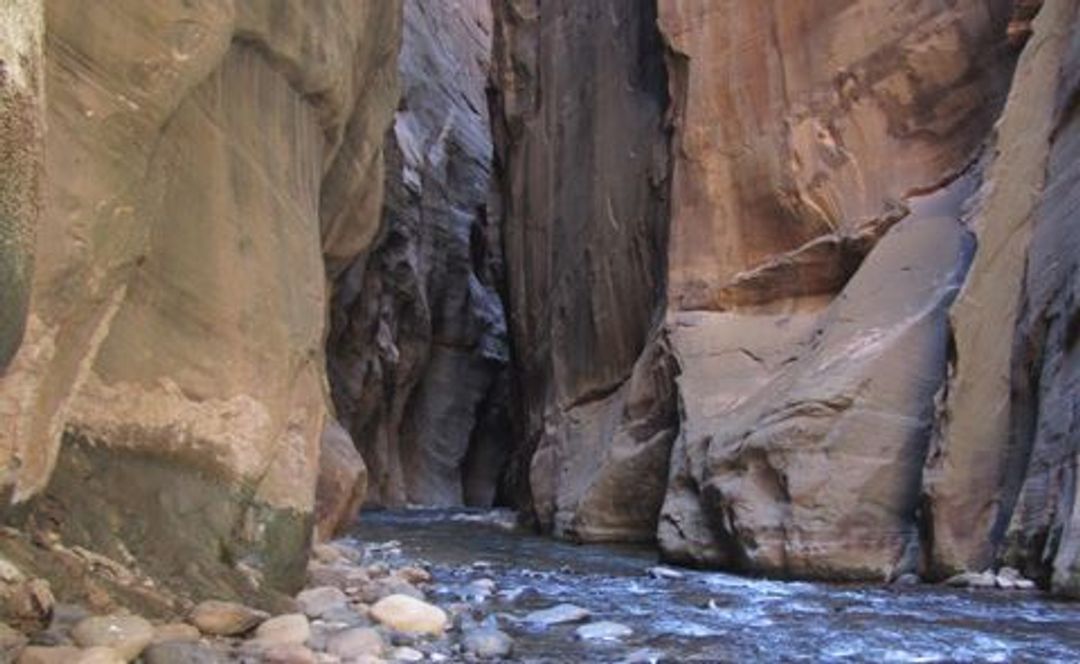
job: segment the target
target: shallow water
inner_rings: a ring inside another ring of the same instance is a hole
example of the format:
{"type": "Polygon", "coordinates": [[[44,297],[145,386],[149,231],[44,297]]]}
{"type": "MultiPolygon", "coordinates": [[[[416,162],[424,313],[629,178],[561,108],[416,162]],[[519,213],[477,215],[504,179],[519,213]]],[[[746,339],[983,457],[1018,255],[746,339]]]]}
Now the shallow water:
{"type": "MultiPolygon", "coordinates": [[[[682,579],[652,579],[645,571],[657,564],[656,551],[643,547],[576,545],[517,531],[492,523],[492,513],[421,510],[365,513],[352,534],[366,545],[394,541],[400,543],[400,557],[423,559],[432,566],[436,589],[431,598],[438,603],[467,602],[486,615],[497,615],[501,628],[515,638],[515,660],[564,662],[618,662],[634,654],[652,661],[817,662],[1080,662],[1080,603],[1055,602],[1035,593],[958,590],[933,587],[898,588],[757,580],[720,573],[682,570],[682,579]],[[525,614],[565,601],[591,610],[593,620],[611,620],[630,626],[635,634],[618,642],[586,643],[573,637],[577,624],[542,628],[522,622],[525,614]],[[484,599],[469,582],[488,577],[496,582],[496,594],[484,599]]],[[[388,556],[399,556],[393,545],[381,549],[388,556]]]]}

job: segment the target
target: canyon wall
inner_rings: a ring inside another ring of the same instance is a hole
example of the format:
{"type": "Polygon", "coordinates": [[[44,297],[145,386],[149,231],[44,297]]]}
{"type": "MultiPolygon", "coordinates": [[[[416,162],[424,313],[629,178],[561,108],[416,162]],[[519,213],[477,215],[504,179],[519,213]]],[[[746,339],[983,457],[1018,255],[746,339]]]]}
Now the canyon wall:
{"type": "Polygon", "coordinates": [[[519,486],[528,477],[533,509],[543,527],[586,539],[651,539],[663,491],[666,461],[674,432],[671,365],[664,340],[655,325],[661,314],[667,229],[668,136],[664,118],[667,101],[665,67],[654,2],[565,2],[495,2],[495,135],[502,201],[508,296],[521,421],[520,460],[514,466],[519,486]]]}
{"type": "Polygon", "coordinates": [[[944,378],[948,343],[945,313],[965,273],[972,243],[961,223],[964,202],[978,185],[978,152],[1001,108],[1012,65],[1005,32],[1012,12],[1010,2],[909,3],[902,9],[886,2],[722,3],[679,0],[660,3],[660,25],[669,45],[676,130],[668,300],[672,347],[682,369],[678,383],[683,415],[657,537],[667,558],[789,577],[883,579],[916,569],[919,532],[917,511],[937,389],[944,378]]]}
{"type": "Polygon", "coordinates": [[[341,270],[335,278],[328,355],[332,391],[339,417],[355,440],[369,468],[369,505],[492,505],[511,442],[508,419],[508,343],[505,316],[498,290],[502,278],[500,230],[489,208],[492,162],[490,124],[485,90],[491,49],[492,14],[488,0],[445,3],[405,0],[404,33],[398,68],[403,93],[386,141],[386,192],[380,235],[372,250],[341,270]]]}
{"type": "Polygon", "coordinates": [[[665,557],[680,562],[802,578],[886,579],[917,570],[932,579],[1012,562],[1046,584],[1070,593],[1075,583],[1075,431],[1071,365],[1073,264],[1067,215],[1074,186],[1070,154],[1075,95],[1075,2],[847,2],[820,0],[805,3],[663,0],[653,3],[496,3],[495,124],[516,374],[521,397],[521,455],[528,461],[531,501],[541,526],[577,540],[657,538],[665,557]]]}
{"type": "MultiPolygon", "coordinates": [[[[327,300],[324,271],[352,261],[375,238],[381,206],[382,140],[397,98],[395,69],[401,10],[394,2],[360,3],[350,1],[153,3],[49,0],[45,4],[45,84],[47,98],[44,195],[26,336],[0,381],[0,458],[7,521],[21,526],[46,548],[19,560],[32,567],[80,551],[108,557],[177,596],[244,597],[264,604],[302,584],[310,538],[320,437],[327,411],[323,342],[327,300]]],[[[11,559],[21,556],[18,540],[6,536],[1,546],[11,559]]],[[[88,590],[70,577],[71,593],[88,590]]]]}

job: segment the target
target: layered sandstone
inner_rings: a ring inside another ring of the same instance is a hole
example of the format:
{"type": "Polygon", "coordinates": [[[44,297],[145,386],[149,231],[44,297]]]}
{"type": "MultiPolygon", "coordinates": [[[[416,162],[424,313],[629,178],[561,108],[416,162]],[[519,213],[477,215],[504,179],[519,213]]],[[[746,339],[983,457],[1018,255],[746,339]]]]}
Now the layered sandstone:
{"type": "Polygon", "coordinates": [[[331,268],[368,246],[378,224],[382,138],[396,99],[395,68],[400,16],[396,3],[218,1],[197,3],[94,2],[51,0],[47,4],[46,84],[48,95],[45,195],[27,336],[0,383],[4,420],[0,438],[8,517],[62,541],[138,566],[165,587],[186,594],[268,598],[276,590],[292,590],[301,582],[311,528],[320,436],[326,411],[322,342],[325,313],[324,259],[331,268]]]}
{"type": "Polygon", "coordinates": [[[491,45],[491,10],[487,0],[441,3],[407,0],[404,4],[404,35],[398,65],[403,95],[387,138],[386,195],[379,238],[371,252],[344,268],[335,279],[328,363],[334,399],[341,420],[352,434],[370,469],[369,504],[491,505],[510,440],[506,419],[507,395],[505,372],[509,355],[505,316],[497,289],[501,281],[501,248],[495,216],[488,213],[492,163],[492,143],[485,90],[491,45]]]}

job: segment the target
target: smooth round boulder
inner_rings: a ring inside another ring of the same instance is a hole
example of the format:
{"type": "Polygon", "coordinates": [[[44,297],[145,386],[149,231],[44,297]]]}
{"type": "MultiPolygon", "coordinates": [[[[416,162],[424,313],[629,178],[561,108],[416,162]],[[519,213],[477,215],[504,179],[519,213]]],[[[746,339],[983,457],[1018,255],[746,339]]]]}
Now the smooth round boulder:
{"type": "Polygon", "coordinates": [[[263,645],[301,645],[307,642],[311,635],[311,630],[308,618],[302,614],[285,614],[268,619],[257,627],[253,640],[263,645]]]}
{"type": "Polygon", "coordinates": [[[101,646],[114,649],[125,661],[131,661],[137,658],[153,640],[155,631],[152,624],[139,615],[117,615],[93,616],[84,619],[77,624],[72,631],[72,637],[76,644],[85,648],[101,646]]]}
{"type": "Polygon", "coordinates": [[[204,634],[215,636],[236,636],[248,632],[269,617],[267,613],[233,602],[210,600],[199,604],[194,608],[189,617],[189,621],[204,634]]]}
{"type": "Polygon", "coordinates": [[[332,586],[322,586],[302,591],[296,598],[300,610],[310,618],[319,618],[335,610],[346,606],[348,601],[346,594],[339,588],[332,586]]]}
{"type": "Polygon", "coordinates": [[[326,644],[326,651],[330,654],[338,657],[346,661],[363,656],[379,656],[385,648],[384,640],[377,630],[371,628],[360,627],[356,628],[345,629],[330,636],[326,644]]]}
{"type": "Polygon", "coordinates": [[[225,664],[228,660],[224,654],[208,646],[197,642],[185,641],[170,641],[151,645],[144,653],[142,659],[145,664],[225,664]]]}
{"type": "Polygon", "coordinates": [[[448,616],[441,608],[407,595],[395,594],[381,599],[371,607],[370,615],[377,622],[397,631],[409,634],[421,634],[442,635],[448,623],[448,616]]]}
{"type": "Polygon", "coordinates": [[[126,664],[127,660],[123,657],[115,649],[106,647],[98,646],[83,650],[73,664],[126,664]]]}
{"type": "Polygon", "coordinates": [[[197,641],[201,638],[201,633],[195,626],[185,623],[169,623],[161,625],[155,626],[153,644],[182,641],[188,642],[197,641]]]}

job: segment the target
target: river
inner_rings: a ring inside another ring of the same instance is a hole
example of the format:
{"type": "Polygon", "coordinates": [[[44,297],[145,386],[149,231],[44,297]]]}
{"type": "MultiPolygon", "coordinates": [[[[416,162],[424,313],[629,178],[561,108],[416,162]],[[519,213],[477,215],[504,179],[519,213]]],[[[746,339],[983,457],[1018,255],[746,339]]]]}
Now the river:
{"type": "Polygon", "coordinates": [[[470,604],[475,615],[495,616],[501,628],[515,638],[515,661],[557,662],[682,661],[733,662],[1080,662],[1080,603],[1060,602],[1034,592],[961,590],[934,586],[892,587],[775,581],[680,569],[681,578],[655,578],[647,572],[658,564],[655,548],[625,546],[577,545],[510,528],[506,514],[468,511],[409,510],[364,513],[351,535],[376,555],[426,562],[436,582],[430,599],[440,604],[470,604]],[[614,621],[633,628],[632,636],[612,641],[582,641],[574,636],[577,625],[539,626],[522,620],[529,612],[566,602],[590,610],[593,620],[614,621]],[[478,591],[477,579],[493,579],[495,590],[490,596],[478,591]]]}

